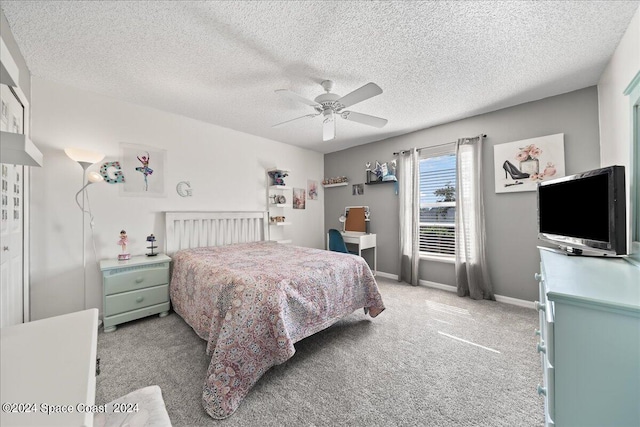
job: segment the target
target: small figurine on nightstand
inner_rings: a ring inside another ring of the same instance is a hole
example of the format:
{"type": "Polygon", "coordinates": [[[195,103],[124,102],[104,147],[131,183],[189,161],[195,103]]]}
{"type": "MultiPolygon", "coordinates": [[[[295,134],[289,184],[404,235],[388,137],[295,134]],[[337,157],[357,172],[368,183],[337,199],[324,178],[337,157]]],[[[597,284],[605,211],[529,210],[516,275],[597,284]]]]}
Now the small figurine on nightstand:
{"type": "Polygon", "coordinates": [[[154,244],[156,240],[155,236],[152,234],[150,234],[146,239],[147,242],[150,242],[150,246],[146,247],[149,249],[151,249],[151,252],[146,254],[146,255],[150,257],[158,255],[157,253],[154,253],[154,249],[158,247],[154,244]]]}
{"type": "Polygon", "coordinates": [[[128,238],[125,230],[121,230],[120,235],[120,239],[118,242],[118,246],[119,244],[122,248],[122,253],[118,255],[118,260],[129,260],[131,256],[127,251],[128,238]]]}

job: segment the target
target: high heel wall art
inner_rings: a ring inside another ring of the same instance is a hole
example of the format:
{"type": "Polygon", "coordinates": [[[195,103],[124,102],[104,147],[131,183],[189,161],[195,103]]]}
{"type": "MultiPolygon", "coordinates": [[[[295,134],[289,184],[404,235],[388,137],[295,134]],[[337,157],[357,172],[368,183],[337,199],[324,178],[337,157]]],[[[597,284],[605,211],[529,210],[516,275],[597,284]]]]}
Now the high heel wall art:
{"type": "Polygon", "coordinates": [[[564,134],[557,134],[548,136],[495,145],[494,150],[495,184],[496,193],[508,192],[535,191],[539,182],[545,180],[564,176],[564,134]]]}

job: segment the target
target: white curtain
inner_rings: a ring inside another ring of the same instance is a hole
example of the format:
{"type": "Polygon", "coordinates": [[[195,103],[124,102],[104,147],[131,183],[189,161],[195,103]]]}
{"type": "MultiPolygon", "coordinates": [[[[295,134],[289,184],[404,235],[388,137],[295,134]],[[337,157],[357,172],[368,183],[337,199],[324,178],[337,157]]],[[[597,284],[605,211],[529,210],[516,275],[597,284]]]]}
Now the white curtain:
{"type": "Polygon", "coordinates": [[[399,184],[399,219],[400,231],[399,270],[398,280],[407,282],[415,286],[418,285],[419,247],[419,238],[418,234],[419,224],[419,166],[418,153],[416,147],[399,154],[397,169],[399,184]]]}
{"type": "Polygon", "coordinates": [[[486,262],[486,241],[482,184],[482,148],[483,136],[474,138],[459,139],[456,144],[457,169],[456,210],[455,220],[456,234],[456,254],[455,267],[457,291],[459,296],[469,296],[473,299],[486,299],[495,300],[486,262]]]}

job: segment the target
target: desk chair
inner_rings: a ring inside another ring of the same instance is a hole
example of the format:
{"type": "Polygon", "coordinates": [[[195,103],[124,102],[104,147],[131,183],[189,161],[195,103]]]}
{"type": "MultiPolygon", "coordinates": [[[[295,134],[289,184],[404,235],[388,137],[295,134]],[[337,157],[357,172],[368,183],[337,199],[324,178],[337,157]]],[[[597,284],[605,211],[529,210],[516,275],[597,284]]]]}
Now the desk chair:
{"type": "Polygon", "coordinates": [[[337,229],[329,229],[329,250],[344,253],[349,253],[347,247],[341,234],[337,229]]]}

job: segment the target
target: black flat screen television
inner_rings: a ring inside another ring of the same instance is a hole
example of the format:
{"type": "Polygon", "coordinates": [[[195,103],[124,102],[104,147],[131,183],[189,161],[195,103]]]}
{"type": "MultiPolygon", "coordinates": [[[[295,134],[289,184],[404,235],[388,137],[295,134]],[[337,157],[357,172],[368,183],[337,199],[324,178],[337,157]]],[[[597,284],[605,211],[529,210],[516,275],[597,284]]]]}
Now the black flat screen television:
{"type": "Polygon", "coordinates": [[[569,253],[578,254],[589,254],[607,256],[618,256],[627,254],[626,225],[625,171],[623,166],[612,166],[551,180],[541,182],[537,188],[538,238],[557,245],[569,253]]]}

